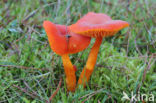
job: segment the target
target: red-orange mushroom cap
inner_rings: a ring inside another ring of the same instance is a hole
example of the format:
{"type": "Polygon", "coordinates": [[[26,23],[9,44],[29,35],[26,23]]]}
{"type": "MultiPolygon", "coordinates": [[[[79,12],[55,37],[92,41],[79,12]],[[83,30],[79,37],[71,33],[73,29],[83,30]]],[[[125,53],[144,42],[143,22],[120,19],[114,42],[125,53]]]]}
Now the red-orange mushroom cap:
{"type": "Polygon", "coordinates": [[[69,27],[71,31],[78,34],[83,35],[90,37],[95,37],[96,39],[94,44],[89,54],[86,65],[85,66],[80,75],[78,82],[78,84],[83,84],[84,88],[86,86],[86,82],[89,80],[92,73],[94,69],[94,67],[96,63],[98,53],[100,46],[102,42],[102,38],[108,36],[112,36],[118,32],[120,30],[128,26],[129,26],[128,22],[120,20],[112,20],[109,16],[105,15],[107,14],[99,13],[90,12],[84,16],[74,24],[73,24],[69,27]]]}
{"type": "Polygon", "coordinates": [[[90,12],[84,16],[74,24],[73,23],[70,27],[71,31],[74,31],[72,32],[87,36],[92,37],[99,37],[112,36],[120,30],[130,25],[129,24],[129,23],[125,21],[119,20],[112,20],[109,16],[105,15],[107,14],[99,13],[90,12]]]}
{"type": "Polygon", "coordinates": [[[81,35],[79,35],[70,31],[69,27],[64,25],[54,24],[52,22],[48,21],[44,21],[43,26],[47,34],[49,42],[50,45],[52,50],[57,54],[61,55],[63,63],[64,69],[66,75],[66,79],[67,89],[70,91],[75,91],[76,83],[76,78],[75,73],[76,67],[72,65],[72,64],[68,55],[69,54],[76,53],[81,51],[85,49],[89,44],[91,39],[92,38],[81,35]]]}
{"type": "Polygon", "coordinates": [[[89,44],[91,39],[90,37],[86,37],[86,36],[79,35],[70,31],[69,27],[64,25],[53,24],[52,22],[48,21],[44,21],[43,26],[47,34],[50,45],[52,50],[57,54],[62,55],[67,54],[71,54],[79,52],[83,50],[87,47],[88,47],[89,44]]]}

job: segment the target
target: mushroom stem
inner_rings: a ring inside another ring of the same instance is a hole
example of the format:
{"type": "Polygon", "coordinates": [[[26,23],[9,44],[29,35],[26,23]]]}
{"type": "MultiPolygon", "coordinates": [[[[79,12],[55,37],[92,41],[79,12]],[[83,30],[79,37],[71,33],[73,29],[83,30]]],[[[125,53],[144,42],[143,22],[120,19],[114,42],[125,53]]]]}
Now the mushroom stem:
{"type": "Polygon", "coordinates": [[[102,37],[98,37],[97,39],[96,37],[96,40],[90,52],[86,65],[82,71],[79,78],[78,83],[78,85],[83,85],[85,88],[86,84],[90,78],[91,75],[94,69],[94,67],[96,63],[98,53],[100,46],[102,42],[102,37]]]}
{"type": "Polygon", "coordinates": [[[76,79],[74,66],[72,64],[68,55],[69,54],[64,54],[66,55],[62,55],[62,59],[65,73],[66,77],[66,81],[67,89],[70,91],[74,92],[75,91],[76,83],[76,79]]]}

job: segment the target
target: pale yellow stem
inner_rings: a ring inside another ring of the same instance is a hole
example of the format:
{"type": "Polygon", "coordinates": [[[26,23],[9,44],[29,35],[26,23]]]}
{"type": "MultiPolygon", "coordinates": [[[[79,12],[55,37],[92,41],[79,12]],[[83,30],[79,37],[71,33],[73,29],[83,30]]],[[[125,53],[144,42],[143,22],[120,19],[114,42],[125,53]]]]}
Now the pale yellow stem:
{"type": "Polygon", "coordinates": [[[96,63],[98,53],[100,46],[102,42],[102,37],[98,37],[100,38],[96,38],[96,40],[90,52],[86,65],[83,69],[81,73],[78,81],[78,85],[83,85],[85,87],[87,82],[88,82],[92,73],[94,69],[94,67],[96,63]]]}
{"type": "Polygon", "coordinates": [[[75,70],[72,64],[68,55],[66,54],[64,55],[62,55],[62,59],[65,73],[66,77],[66,81],[67,89],[70,91],[74,92],[75,90],[76,85],[76,81],[75,70]]]}

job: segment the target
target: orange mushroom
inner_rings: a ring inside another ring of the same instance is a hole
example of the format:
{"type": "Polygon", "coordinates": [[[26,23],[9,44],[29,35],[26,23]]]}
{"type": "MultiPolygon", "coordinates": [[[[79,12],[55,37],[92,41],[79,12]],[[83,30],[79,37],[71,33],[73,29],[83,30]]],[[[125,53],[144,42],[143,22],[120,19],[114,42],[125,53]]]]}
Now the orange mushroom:
{"type": "Polygon", "coordinates": [[[83,50],[89,45],[91,38],[86,36],[78,35],[75,33],[71,32],[68,26],[63,25],[53,24],[52,22],[48,21],[44,21],[43,26],[47,34],[50,45],[52,50],[57,54],[61,56],[62,56],[62,58],[64,69],[66,75],[66,79],[67,89],[70,91],[75,91],[76,84],[76,80],[75,71],[76,67],[73,66],[68,55],[69,54],[77,53],[78,52],[83,50]]]}
{"type": "Polygon", "coordinates": [[[120,30],[130,25],[125,21],[119,20],[112,20],[109,16],[105,15],[107,14],[99,13],[90,12],[84,16],[74,24],[73,24],[69,27],[72,32],[82,35],[90,37],[95,37],[96,39],[96,40],[90,52],[86,65],[82,71],[79,78],[78,82],[79,86],[81,83],[85,88],[86,84],[90,78],[91,75],[94,69],[94,67],[96,63],[97,56],[98,54],[99,48],[102,42],[102,38],[108,36],[112,36],[118,32],[120,30]]]}

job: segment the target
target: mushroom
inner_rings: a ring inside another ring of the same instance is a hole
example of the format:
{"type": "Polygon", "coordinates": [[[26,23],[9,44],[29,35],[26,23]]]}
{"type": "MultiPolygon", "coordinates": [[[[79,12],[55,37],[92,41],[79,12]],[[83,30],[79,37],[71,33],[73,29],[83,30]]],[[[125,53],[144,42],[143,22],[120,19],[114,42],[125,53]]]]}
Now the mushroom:
{"type": "Polygon", "coordinates": [[[78,85],[82,84],[85,88],[87,82],[88,82],[93,71],[95,66],[98,53],[100,46],[102,42],[102,38],[104,37],[111,36],[115,35],[118,31],[130,25],[125,21],[119,20],[112,20],[109,16],[105,15],[107,14],[99,13],[90,12],[84,16],[74,24],[73,24],[69,27],[71,31],[80,35],[89,36],[87,37],[92,37],[96,38],[95,42],[91,50],[86,64],[80,75],[78,82],[78,85]]]}
{"type": "Polygon", "coordinates": [[[91,38],[82,35],[78,35],[75,33],[71,32],[68,26],[63,25],[55,24],[49,21],[44,21],[43,26],[45,30],[48,37],[48,40],[51,48],[54,52],[62,57],[63,64],[66,77],[67,90],[68,89],[70,91],[75,91],[76,84],[76,80],[75,71],[76,67],[72,65],[72,64],[68,55],[69,54],[71,54],[79,52],[85,49],[90,43],[91,38]]]}

